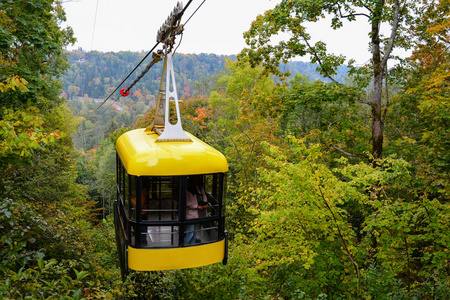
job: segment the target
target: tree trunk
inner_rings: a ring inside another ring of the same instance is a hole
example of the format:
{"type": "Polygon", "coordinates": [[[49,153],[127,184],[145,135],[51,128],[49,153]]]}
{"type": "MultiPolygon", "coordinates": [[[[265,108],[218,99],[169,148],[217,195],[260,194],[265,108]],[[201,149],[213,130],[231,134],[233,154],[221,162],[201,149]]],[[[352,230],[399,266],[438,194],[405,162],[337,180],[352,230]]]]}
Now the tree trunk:
{"type": "Polygon", "coordinates": [[[372,100],[371,104],[372,116],[372,154],[375,161],[382,157],[383,143],[383,130],[381,109],[381,105],[383,82],[383,72],[384,68],[382,64],[381,53],[380,49],[379,28],[380,24],[376,17],[372,24],[372,36],[373,58],[373,64],[374,88],[372,100]]]}
{"type": "MultiPolygon", "coordinates": [[[[383,129],[381,108],[382,88],[383,72],[381,66],[379,71],[374,71],[374,88],[373,99],[371,104],[372,114],[372,153],[374,161],[382,157],[383,143],[383,129]]],[[[380,66],[376,66],[377,68],[380,66]]]]}
{"type": "MultiPolygon", "coordinates": [[[[379,160],[382,156],[383,144],[383,131],[381,107],[383,80],[383,59],[381,58],[380,41],[379,33],[381,12],[383,8],[383,3],[379,3],[374,12],[374,18],[372,22],[371,43],[372,41],[373,79],[373,93],[372,100],[370,103],[372,114],[372,154],[373,156],[370,161],[374,167],[378,166],[379,160]]],[[[375,227],[367,232],[367,235],[370,240],[370,248],[367,255],[367,263],[369,265],[376,261],[377,245],[377,239],[375,233],[374,235],[375,227]]],[[[378,184],[373,184],[370,192],[370,196],[373,201],[379,200],[380,190],[378,184]]],[[[374,216],[378,213],[376,208],[372,207],[374,216]]]]}
{"type": "Polygon", "coordinates": [[[385,1],[381,0],[377,5],[374,11],[372,22],[372,33],[373,59],[374,85],[374,91],[371,104],[372,114],[372,152],[374,163],[377,166],[378,159],[382,158],[383,144],[383,124],[381,104],[384,72],[386,68],[388,60],[392,51],[400,20],[400,16],[404,10],[405,7],[401,8],[399,0],[394,0],[394,14],[392,22],[391,34],[383,57],[381,57],[379,32],[381,23],[383,9],[384,9],[385,1]]]}

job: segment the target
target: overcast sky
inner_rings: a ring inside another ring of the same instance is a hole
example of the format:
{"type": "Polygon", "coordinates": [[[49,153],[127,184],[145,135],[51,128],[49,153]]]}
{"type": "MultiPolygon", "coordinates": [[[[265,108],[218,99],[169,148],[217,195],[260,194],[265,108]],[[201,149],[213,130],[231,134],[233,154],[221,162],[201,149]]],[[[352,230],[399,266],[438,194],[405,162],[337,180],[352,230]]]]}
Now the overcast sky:
{"type": "MultiPolygon", "coordinates": [[[[177,0],[68,0],[63,5],[67,15],[67,25],[73,28],[78,42],[69,49],[81,47],[85,50],[114,51],[128,50],[135,51],[148,51],[155,45],[157,32],[176,4],[177,0]]],[[[181,44],[177,51],[181,53],[196,53],[237,54],[246,46],[242,34],[249,29],[252,21],[260,14],[275,7],[282,0],[207,0],[186,26],[181,44]]],[[[357,24],[353,23],[344,30],[333,31],[327,22],[312,25],[310,30],[314,41],[321,40],[327,43],[331,52],[355,58],[358,63],[364,63],[370,58],[367,50],[369,25],[366,20],[357,24]]],[[[194,0],[183,16],[182,23],[186,22],[188,18],[204,0],[194,0]]],[[[188,0],[183,0],[183,4],[187,4],[188,0]]]]}

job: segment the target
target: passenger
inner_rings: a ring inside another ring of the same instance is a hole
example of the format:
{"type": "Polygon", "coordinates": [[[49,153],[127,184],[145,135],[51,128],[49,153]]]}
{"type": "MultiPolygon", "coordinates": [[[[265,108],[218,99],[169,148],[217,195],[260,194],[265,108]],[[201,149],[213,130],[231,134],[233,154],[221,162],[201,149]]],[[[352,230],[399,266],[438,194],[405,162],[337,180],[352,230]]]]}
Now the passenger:
{"type": "MultiPolygon", "coordinates": [[[[202,175],[196,175],[188,177],[187,187],[186,204],[186,219],[188,220],[206,216],[206,210],[208,206],[207,198],[203,184],[202,175]]],[[[195,244],[196,240],[196,228],[195,224],[188,224],[186,227],[186,233],[184,241],[184,245],[190,245],[195,244]]]]}
{"type": "MultiPolygon", "coordinates": [[[[148,214],[147,207],[148,209],[149,192],[148,187],[148,179],[147,181],[144,177],[142,180],[141,200],[141,211],[142,219],[146,219],[146,215],[148,214]]],[[[131,198],[131,200],[134,208],[135,207],[136,209],[136,196],[133,192],[131,198]]]]}
{"type": "MultiPolygon", "coordinates": [[[[147,220],[148,218],[148,204],[149,198],[148,181],[145,177],[143,178],[142,179],[141,200],[141,220],[147,220]]],[[[147,226],[141,224],[140,228],[141,236],[140,234],[141,247],[145,247],[149,242],[148,230],[147,226]]],[[[135,209],[137,203],[135,194],[132,194],[132,196],[131,200],[134,207],[135,209]]]]}

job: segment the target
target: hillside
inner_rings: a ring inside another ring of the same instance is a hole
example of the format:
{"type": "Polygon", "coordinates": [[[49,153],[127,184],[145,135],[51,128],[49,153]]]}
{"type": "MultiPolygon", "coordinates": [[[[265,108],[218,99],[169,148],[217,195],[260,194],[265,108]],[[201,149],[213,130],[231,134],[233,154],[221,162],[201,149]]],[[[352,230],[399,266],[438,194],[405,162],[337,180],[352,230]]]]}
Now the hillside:
{"type": "MultiPolygon", "coordinates": [[[[143,52],[112,52],[104,53],[96,51],[87,52],[78,50],[69,52],[68,57],[70,68],[61,78],[63,84],[63,93],[67,99],[73,114],[81,118],[77,132],[72,135],[75,146],[79,149],[87,151],[100,143],[103,136],[112,132],[109,128],[119,126],[130,127],[149,109],[156,104],[157,96],[163,64],[162,62],[156,64],[133,88],[128,97],[121,97],[118,90],[111,99],[115,104],[109,103],[100,110],[96,110],[102,101],[107,98],[129,73],[147,54],[143,52]]],[[[226,60],[236,60],[236,56],[227,56],[211,54],[175,54],[174,59],[174,64],[178,98],[201,95],[208,95],[219,88],[216,84],[225,68],[226,60]]],[[[329,81],[321,76],[316,70],[317,66],[306,62],[296,61],[279,67],[284,71],[290,70],[292,78],[297,72],[307,76],[312,80],[329,81]]],[[[127,86],[139,75],[149,62],[148,57],[130,77],[123,86],[127,86]]],[[[343,82],[347,71],[345,67],[340,67],[336,79],[343,82]]]]}
{"type": "MultiPolygon", "coordinates": [[[[95,51],[88,52],[76,50],[68,53],[70,68],[60,79],[64,84],[63,89],[68,98],[87,95],[93,98],[106,98],[116,87],[143,58],[146,53],[142,52],[110,52],[106,53],[95,51]]],[[[197,95],[208,91],[204,87],[210,82],[214,75],[225,69],[225,59],[235,60],[237,56],[229,56],[210,54],[175,54],[174,59],[174,65],[179,96],[197,95]]],[[[149,71],[143,79],[136,84],[130,96],[136,100],[139,94],[149,99],[156,99],[163,63],[158,63],[149,71]]],[[[316,65],[300,61],[296,61],[279,67],[283,70],[290,70],[292,76],[297,73],[304,74],[312,80],[327,81],[316,70],[316,65]]],[[[143,70],[150,60],[148,57],[129,79],[125,82],[125,86],[131,83],[143,70]]],[[[341,67],[338,71],[337,80],[343,82],[347,71],[346,67],[341,67]]],[[[119,98],[118,93],[113,99],[119,98]]]]}
{"type": "MultiPolygon", "coordinates": [[[[114,89],[144,57],[146,53],[142,52],[120,52],[116,53],[112,52],[104,53],[96,51],[89,52],[79,51],[72,51],[68,53],[70,68],[61,79],[64,84],[63,88],[69,99],[73,96],[82,96],[87,95],[94,98],[103,98],[110,94],[114,89]]],[[[193,94],[194,82],[202,79],[202,77],[209,78],[212,74],[217,73],[224,69],[225,63],[225,59],[235,59],[235,56],[227,56],[211,54],[201,54],[197,55],[189,54],[177,54],[174,56],[177,88],[179,96],[193,94]]],[[[144,96],[151,95],[156,98],[160,80],[163,64],[159,63],[152,67],[142,80],[136,84],[130,96],[136,98],[134,92],[138,91],[144,96]]],[[[125,85],[130,84],[142,71],[151,60],[147,58],[129,79],[125,83],[125,85]]]]}

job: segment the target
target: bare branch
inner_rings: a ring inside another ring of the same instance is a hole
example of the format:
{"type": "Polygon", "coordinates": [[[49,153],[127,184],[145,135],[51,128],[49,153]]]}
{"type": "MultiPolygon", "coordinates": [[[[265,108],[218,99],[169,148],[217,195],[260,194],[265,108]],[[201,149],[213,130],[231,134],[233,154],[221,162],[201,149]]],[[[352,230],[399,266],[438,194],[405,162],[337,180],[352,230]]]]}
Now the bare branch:
{"type": "Polygon", "coordinates": [[[360,100],[360,99],[355,100],[358,101],[360,103],[361,103],[371,106],[373,105],[372,102],[360,100]]]}
{"type": "Polygon", "coordinates": [[[369,6],[365,5],[363,5],[365,9],[366,8],[371,14],[373,11],[369,6]]]}
{"type": "Polygon", "coordinates": [[[17,18],[24,10],[28,3],[25,3],[20,10],[16,15],[6,27],[7,28],[8,28],[14,23],[17,18]]]}
{"type": "Polygon", "coordinates": [[[248,172],[245,163],[243,161],[243,157],[237,145],[234,140],[235,139],[231,139],[231,141],[238,155],[239,160],[243,168],[245,181],[246,181],[246,186],[249,186],[248,181],[248,172]]]}
{"type": "Polygon", "coordinates": [[[343,15],[341,9],[341,5],[338,3],[335,4],[338,6],[339,12],[341,18],[347,18],[359,16],[364,16],[370,19],[370,16],[364,13],[356,13],[345,15],[343,15]]]}
{"type": "Polygon", "coordinates": [[[384,67],[386,65],[392,51],[397,31],[400,18],[400,7],[399,0],[395,0],[395,10],[392,28],[391,30],[391,34],[389,39],[389,43],[384,56],[382,60],[381,65],[384,67]]]}
{"type": "Polygon", "coordinates": [[[334,79],[323,66],[321,59],[320,59],[315,50],[309,43],[305,36],[304,37],[303,33],[300,33],[305,42],[308,47],[312,52],[312,53],[316,59],[324,73],[324,75],[335,83],[339,84],[339,82],[334,79]]]}
{"type": "MultiPolygon", "coordinates": [[[[353,157],[366,158],[368,157],[364,155],[354,154],[350,153],[340,148],[333,144],[331,144],[331,147],[347,156],[353,157]]],[[[330,132],[330,128],[335,122],[328,124],[328,135],[330,139],[331,140],[332,140],[330,132]]]]}
{"type": "Polygon", "coordinates": [[[354,267],[356,275],[357,275],[357,289],[359,289],[360,283],[360,279],[361,275],[360,272],[359,267],[352,254],[346,240],[344,235],[339,225],[338,219],[337,218],[335,214],[327,200],[320,185],[318,185],[319,192],[321,197],[325,204],[325,205],[330,212],[335,224],[336,228],[338,232],[338,235],[341,240],[346,253],[354,267]]]}
{"type": "Polygon", "coordinates": [[[368,157],[364,155],[354,154],[347,152],[333,144],[331,144],[331,147],[347,156],[354,157],[362,158],[366,158],[368,157]]]}
{"type": "Polygon", "coordinates": [[[386,64],[385,71],[385,77],[386,95],[386,105],[384,109],[383,114],[382,122],[383,126],[385,126],[385,122],[387,113],[387,110],[389,106],[390,101],[389,96],[388,75],[388,71],[387,66],[386,64]]]}

